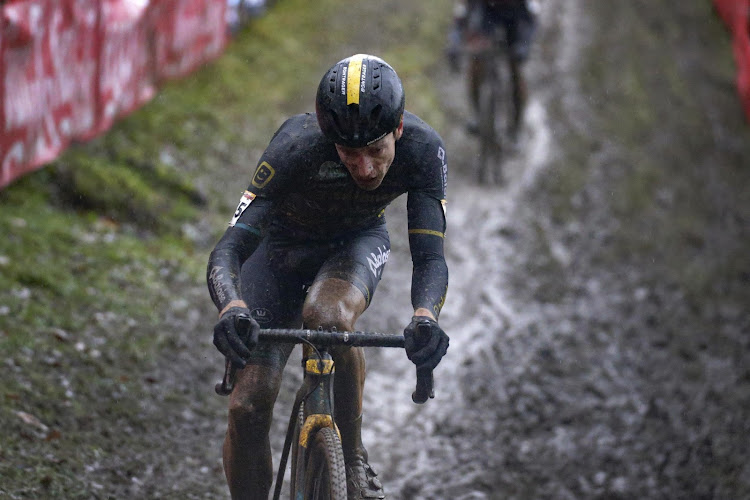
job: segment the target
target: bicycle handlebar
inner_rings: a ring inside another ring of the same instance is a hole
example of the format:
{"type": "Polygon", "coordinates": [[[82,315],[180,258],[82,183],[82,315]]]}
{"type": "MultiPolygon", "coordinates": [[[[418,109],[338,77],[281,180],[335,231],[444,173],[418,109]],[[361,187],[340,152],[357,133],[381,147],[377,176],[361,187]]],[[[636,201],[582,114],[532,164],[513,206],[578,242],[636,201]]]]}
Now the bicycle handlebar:
{"type": "Polygon", "coordinates": [[[389,347],[404,348],[404,335],[378,333],[374,332],[344,332],[321,330],[299,329],[260,329],[259,341],[282,343],[300,343],[309,342],[316,345],[327,346],[344,345],[362,347],[389,347]]]}
{"type": "MultiPolygon", "coordinates": [[[[281,343],[310,343],[321,346],[330,346],[341,345],[363,347],[387,347],[404,348],[404,335],[372,332],[345,332],[303,329],[261,329],[259,333],[259,341],[281,343]]],[[[423,404],[429,398],[434,398],[432,369],[417,369],[417,377],[416,388],[412,395],[412,400],[418,404],[423,404]]],[[[227,358],[225,364],[225,371],[221,382],[215,385],[215,391],[218,395],[227,396],[233,391],[237,366],[227,358]]],[[[247,322],[247,317],[237,316],[237,322],[238,330],[246,331],[248,327],[241,324],[247,322]]]]}

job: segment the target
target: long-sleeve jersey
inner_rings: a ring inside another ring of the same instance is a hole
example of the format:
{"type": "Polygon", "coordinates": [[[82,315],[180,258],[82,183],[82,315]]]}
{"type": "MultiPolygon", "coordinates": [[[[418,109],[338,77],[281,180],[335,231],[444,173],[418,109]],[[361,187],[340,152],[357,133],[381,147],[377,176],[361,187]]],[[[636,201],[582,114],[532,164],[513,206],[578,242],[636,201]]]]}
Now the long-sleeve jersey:
{"type": "Polygon", "coordinates": [[[239,269],[266,235],[299,241],[341,239],[358,231],[385,223],[385,208],[400,195],[407,193],[407,205],[409,240],[413,264],[412,287],[412,305],[416,308],[425,307],[438,316],[447,292],[448,274],[443,248],[446,225],[445,212],[447,177],[446,153],[441,138],[430,126],[413,114],[405,111],[403,136],[396,142],[394,159],[379,188],[369,191],[359,188],[340,159],[334,144],[321,133],[315,114],[310,113],[293,116],[286,121],[274,135],[259,161],[254,174],[230,223],[230,228],[211,254],[208,281],[212,298],[219,309],[240,296],[239,269]],[[218,276],[211,271],[218,268],[226,270],[218,276]]]}

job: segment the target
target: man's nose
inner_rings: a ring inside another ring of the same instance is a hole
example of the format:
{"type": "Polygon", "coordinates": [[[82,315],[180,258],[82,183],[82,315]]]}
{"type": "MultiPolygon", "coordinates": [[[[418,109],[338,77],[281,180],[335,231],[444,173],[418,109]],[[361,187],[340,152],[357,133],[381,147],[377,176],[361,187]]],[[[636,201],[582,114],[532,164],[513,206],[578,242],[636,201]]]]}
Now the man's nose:
{"type": "Polygon", "coordinates": [[[371,159],[364,155],[358,155],[353,158],[352,165],[355,175],[359,177],[368,177],[371,173],[373,169],[373,165],[371,159]]]}

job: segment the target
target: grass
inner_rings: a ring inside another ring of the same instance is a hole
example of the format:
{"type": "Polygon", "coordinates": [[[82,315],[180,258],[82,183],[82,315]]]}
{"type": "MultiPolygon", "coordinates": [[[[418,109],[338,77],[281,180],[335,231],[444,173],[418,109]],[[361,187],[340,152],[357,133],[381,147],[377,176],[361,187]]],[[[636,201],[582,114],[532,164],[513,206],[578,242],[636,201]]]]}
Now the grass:
{"type": "Polygon", "coordinates": [[[120,121],[104,135],[88,143],[72,147],[57,160],[0,191],[0,353],[5,362],[0,387],[0,425],[4,430],[0,439],[0,494],[15,498],[100,498],[104,482],[127,489],[136,475],[143,477],[147,453],[158,443],[168,447],[170,421],[162,415],[170,407],[184,407],[197,388],[163,395],[154,380],[166,353],[188,349],[168,328],[168,315],[188,315],[191,309],[211,311],[207,291],[196,304],[179,292],[203,289],[207,252],[219,236],[252,167],[277,126],[289,114],[312,110],[314,90],[322,72],[336,60],[361,50],[390,57],[406,84],[409,109],[440,123],[439,104],[429,76],[440,55],[429,48],[441,43],[449,2],[415,2],[403,7],[405,15],[382,18],[376,30],[360,30],[350,21],[374,6],[366,2],[279,0],[265,17],[254,20],[236,36],[221,57],[185,79],[168,83],[150,103],[120,121]],[[356,35],[368,32],[369,43],[356,35]]]}

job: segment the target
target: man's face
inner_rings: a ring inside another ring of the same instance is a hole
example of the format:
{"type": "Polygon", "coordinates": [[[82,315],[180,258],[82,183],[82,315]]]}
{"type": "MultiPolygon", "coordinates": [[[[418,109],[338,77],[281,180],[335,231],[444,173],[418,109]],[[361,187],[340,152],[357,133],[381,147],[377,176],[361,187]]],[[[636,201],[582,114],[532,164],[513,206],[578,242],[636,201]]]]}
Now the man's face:
{"type": "Polygon", "coordinates": [[[336,149],[341,160],[351,175],[357,186],[364,190],[373,190],[380,186],[395,156],[395,143],[401,136],[404,127],[400,124],[398,129],[374,143],[360,148],[352,148],[336,144],[336,149]]]}

